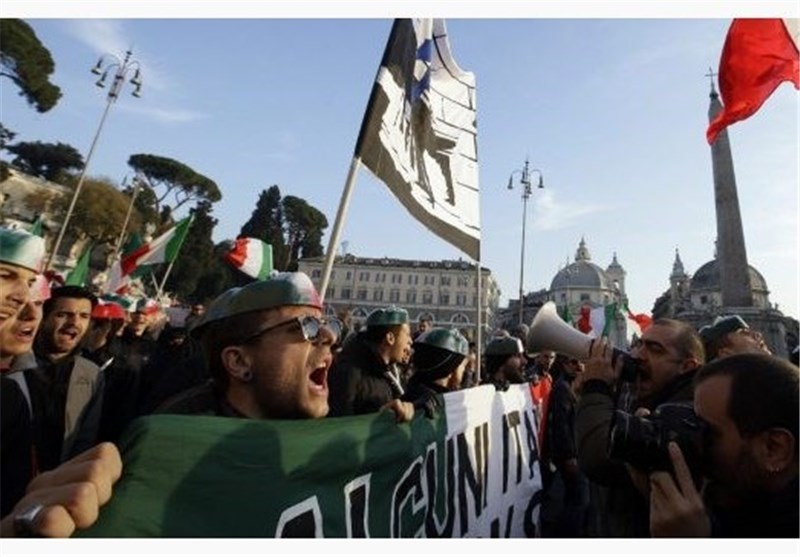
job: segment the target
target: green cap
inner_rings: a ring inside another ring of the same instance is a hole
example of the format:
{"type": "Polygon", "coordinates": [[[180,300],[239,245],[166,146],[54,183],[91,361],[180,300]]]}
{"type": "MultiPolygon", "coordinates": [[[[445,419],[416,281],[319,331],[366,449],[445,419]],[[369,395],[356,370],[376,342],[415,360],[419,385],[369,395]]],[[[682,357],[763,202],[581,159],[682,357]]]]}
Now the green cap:
{"type": "Polygon", "coordinates": [[[375,326],[387,326],[400,325],[409,323],[409,318],[408,313],[405,309],[395,306],[391,306],[386,308],[380,308],[375,310],[367,317],[366,324],[367,328],[375,326]]]}
{"type": "Polygon", "coordinates": [[[0,227],[0,262],[22,267],[38,273],[42,271],[45,255],[45,242],[43,238],[22,230],[0,227]]]}
{"type": "Polygon", "coordinates": [[[488,344],[484,352],[485,355],[509,355],[522,354],[524,351],[522,343],[519,338],[510,336],[494,337],[488,344]]]}
{"type": "Polygon", "coordinates": [[[464,336],[456,329],[440,328],[434,328],[420,335],[414,342],[415,345],[422,344],[436,347],[464,356],[468,356],[468,342],[464,336]]]}
{"type": "Polygon", "coordinates": [[[211,322],[254,311],[265,310],[285,306],[310,306],[322,310],[322,303],[316,289],[308,276],[301,272],[287,272],[285,273],[275,273],[267,279],[253,282],[243,287],[231,288],[216,298],[209,306],[207,310],[193,328],[195,332],[211,322]]]}
{"type": "Polygon", "coordinates": [[[712,325],[703,326],[699,331],[699,335],[704,343],[708,343],[716,340],[729,333],[743,329],[748,329],[749,327],[745,321],[738,315],[731,315],[727,316],[718,316],[715,320],[712,325]]]}

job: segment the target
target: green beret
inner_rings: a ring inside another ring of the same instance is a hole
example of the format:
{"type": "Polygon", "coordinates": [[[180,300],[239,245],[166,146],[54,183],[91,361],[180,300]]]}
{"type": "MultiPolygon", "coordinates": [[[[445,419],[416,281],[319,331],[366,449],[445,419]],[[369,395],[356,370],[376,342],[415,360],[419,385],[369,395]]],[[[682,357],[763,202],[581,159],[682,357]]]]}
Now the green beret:
{"type": "Polygon", "coordinates": [[[743,329],[748,329],[749,327],[745,321],[738,315],[731,315],[727,316],[720,316],[716,318],[712,325],[703,326],[699,331],[699,335],[704,343],[712,342],[719,339],[729,333],[743,329]]]}
{"type": "Polygon", "coordinates": [[[519,338],[510,336],[494,337],[488,344],[485,349],[484,354],[488,356],[493,355],[511,355],[522,354],[524,351],[522,343],[519,338]]]}
{"type": "Polygon", "coordinates": [[[43,238],[23,230],[0,227],[0,262],[22,267],[37,273],[42,271],[45,255],[45,242],[43,238]]]}
{"type": "Polygon", "coordinates": [[[265,310],[286,306],[310,306],[322,310],[322,303],[316,289],[308,276],[301,272],[287,272],[285,273],[275,273],[268,279],[253,282],[245,286],[232,288],[218,296],[209,306],[207,310],[193,328],[195,332],[211,322],[254,311],[265,310]]]}
{"type": "Polygon", "coordinates": [[[414,342],[415,345],[428,345],[443,349],[464,356],[468,356],[468,342],[464,336],[456,329],[439,328],[433,328],[419,336],[414,342]]]}
{"type": "Polygon", "coordinates": [[[380,308],[375,310],[367,317],[366,324],[367,328],[375,326],[387,326],[400,325],[409,323],[409,318],[408,313],[405,309],[395,306],[391,306],[386,308],[380,308]]]}

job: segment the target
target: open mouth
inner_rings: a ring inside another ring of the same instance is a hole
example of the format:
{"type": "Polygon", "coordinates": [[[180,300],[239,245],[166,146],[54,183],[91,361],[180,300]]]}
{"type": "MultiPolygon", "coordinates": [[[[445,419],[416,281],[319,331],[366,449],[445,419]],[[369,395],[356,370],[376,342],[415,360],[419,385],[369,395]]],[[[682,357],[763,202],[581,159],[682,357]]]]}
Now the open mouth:
{"type": "Polygon", "coordinates": [[[67,329],[59,330],[57,334],[59,338],[67,342],[75,342],[80,334],[80,331],[76,329],[71,328],[67,329]]]}
{"type": "Polygon", "coordinates": [[[322,363],[312,370],[309,376],[312,391],[321,395],[326,395],[328,391],[327,380],[328,370],[330,365],[326,363],[322,363]]]}
{"type": "Polygon", "coordinates": [[[14,337],[20,342],[32,342],[36,331],[36,327],[30,326],[26,326],[18,329],[14,331],[14,337]]]}

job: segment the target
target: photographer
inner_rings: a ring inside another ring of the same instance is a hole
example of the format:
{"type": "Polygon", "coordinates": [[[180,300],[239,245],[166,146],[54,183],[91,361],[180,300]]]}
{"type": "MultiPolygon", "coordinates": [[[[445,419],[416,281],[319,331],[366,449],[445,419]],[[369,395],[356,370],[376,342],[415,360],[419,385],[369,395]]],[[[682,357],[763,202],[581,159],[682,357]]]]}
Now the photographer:
{"type": "MultiPolygon", "coordinates": [[[[648,505],[646,498],[635,488],[624,462],[611,459],[608,454],[608,440],[620,387],[619,377],[624,358],[620,358],[612,365],[612,348],[605,339],[598,339],[593,343],[584,373],[576,416],[576,433],[579,466],[591,482],[590,488],[591,502],[590,534],[603,537],[645,537],[649,535],[648,505]]],[[[633,408],[654,409],[664,402],[692,401],[692,377],[704,360],[703,346],[695,330],[687,323],[669,319],[657,319],[643,334],[638,345],[631,352],[636,368],[636,379],[632,386],[634,399],[633,408]]]]}
{"type": "Polygon", "coordinates": [[[694,405],[696,414],[706,422],[710,430],[706,474],[709,480],[701,498],[693,482],[681,451],[676,444],[670,443],[670,454],[675,478],[668,472],[655,472],[650,475],[650,527],[653,536],[773,537],[796,538],[800,535],[798,491],[798,368],[782,359],[767,355],[743,354],[714,361],[701,369],[695,380],[694,405]]]}

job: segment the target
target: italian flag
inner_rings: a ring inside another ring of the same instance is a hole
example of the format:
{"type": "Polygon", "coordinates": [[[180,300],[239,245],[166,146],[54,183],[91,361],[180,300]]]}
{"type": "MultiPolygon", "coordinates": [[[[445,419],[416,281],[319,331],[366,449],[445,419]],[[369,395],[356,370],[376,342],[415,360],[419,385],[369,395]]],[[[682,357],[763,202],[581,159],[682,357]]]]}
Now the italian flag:
{"type": "Polygon", "coordinates": [[[706,133],[708,143],[713,144],[718,134],[732,123],[748,118],[756,112],[779,85],[785,81],[791,81],[796,89],[800,89],[800,67],[798,45],[798,19],[734,19],[725,40],[719,66],[719,85],[724,108],[710,124],[706,133]]]}
{"type": "Polygon", "coordinates": [[[652,323],[652,317],[643,313],[634,314],[627,306],[623,306],[623,314],[626,318],[627,332],[626,336],[629,342],[636,338],[640,338],[642,334],[652,323]]]}
{"type": "Polygon", "coordinates": [[[256,238],[242,237],[236,240],[232,248],[224,257],[225,260],[238,270],[258,280],[263,280],[267,278],[273,269],[272,256],[272,246],[256,238]]]}
{"type": "Polygon", "coordinates": [[[106,292],[116,292],[125,286],[127,279],[136,268],[146,264],[171,263],[176,259],[191,224],[192,218],[191,216],[182,220],[175,226],[151,242],[143,244],[131,252],[123,255],[120,261],[115,262],[110,271],[106,287],[106,292]]]}
{"type": "Polygon", "coordinates": [[[617,312],[617,304],[613,303],[607,305],[594,308],[587,306],[581,307],[581,315],[576,324],[578,329],[582,332],[594,338],[608,336],[615,316],[617,312]]]}

